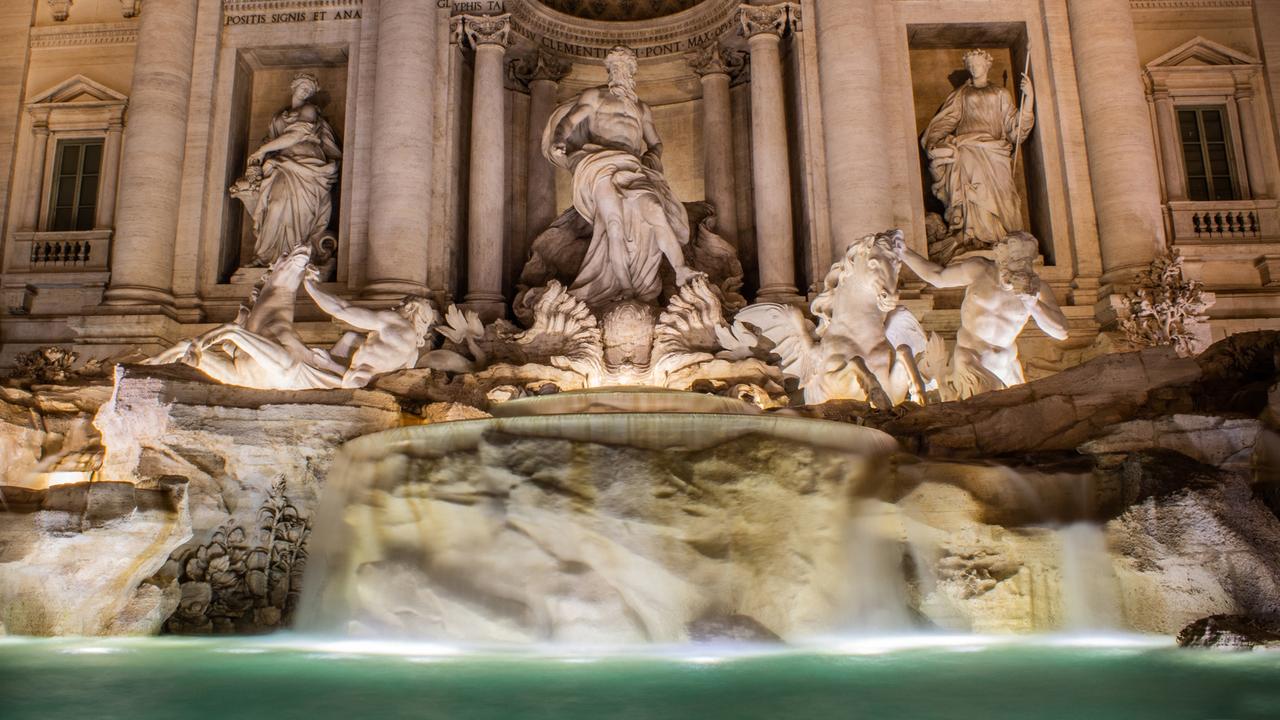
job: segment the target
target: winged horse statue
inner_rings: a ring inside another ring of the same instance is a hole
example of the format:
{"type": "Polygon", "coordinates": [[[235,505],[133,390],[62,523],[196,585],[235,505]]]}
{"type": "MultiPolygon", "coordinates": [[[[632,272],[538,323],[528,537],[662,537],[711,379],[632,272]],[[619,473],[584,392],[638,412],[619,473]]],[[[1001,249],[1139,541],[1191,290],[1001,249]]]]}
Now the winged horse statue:
{"type": "Polygon", "coordinates": [[[878,409],[888,409],[910,399],[924,405],[926,397],[925,383],[915,359],[927,347],[927,336],[914,315],[900,303],[897,288],[901,262],[898,250],[904,242],[902,230],[892,230],[862,238],[850,244],[842,258],[834,264],[824,281],[824,288],[810,306],[817,321],[816,327],[796,306],[767,302],[750,306],[737,313],[736,320],[774,343],[772,353],[780,357],[782,374],[797,379],[807,405],[834,399],[865,400],[878,409]]]}

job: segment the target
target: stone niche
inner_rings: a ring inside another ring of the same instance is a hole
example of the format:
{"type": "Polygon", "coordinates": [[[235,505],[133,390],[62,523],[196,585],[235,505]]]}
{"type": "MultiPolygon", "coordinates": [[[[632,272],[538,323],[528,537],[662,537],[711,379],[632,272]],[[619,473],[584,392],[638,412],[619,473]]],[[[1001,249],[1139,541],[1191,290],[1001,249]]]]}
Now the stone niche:
{"type": "MultiPolygon", "coordinates": [[[[912,24],[907,26],[911,77],[915,116],[915,137],[922,181],[920,191],[926,214],[944,214],[945,206],[933,193],[928,157],[920,145],[920,138],[951,92],[970,80],[964,61],[965,54],[975,48],[987,51],[995,59],[989,74],[991,84],[1007,89],[1013,96],[1015,103],[1021,103],[1020,79],[1027,62],[1028,36],[1025,23],[991,23],[912,24]]],[[[1018,166],[1014,168],[1014,180],[1022,201],[1022,221],[1025,229],[1039,239],[1046,266],[1055,264],[1053,228],[1049,212],[1040,128],[1039,122],[1018,153],[1018,166]]],[[[1029,73],[1035,88],[1037,121],[1048,93],[1040,92],[1049,86],[1048,74],[1032,65],[1029,73]]]]}
{"type": "MultiPolygon", "coordinates": [[[[274,115],[290,104],[291,83],[299,72],[314,74],[319,80],[320,92],[312,99],[332,127],[337,140],[344,150],[348,107],[348,51],[346,47],[321,47],[282,47],[246,49],[237,54],[231,102],[231,117],[225,178],[222,187],[224,191],[244,174],[247,157],[264,142],[274,115]]],[[[228,195],[226,199],[218,272],[219,283],[243,281],[251,286],[261,273],[236,273],[253,259],[254,241],[252,219],[242,203],[228,195]]],[[[333,189],[333,210],[328,228],[337,236],[341,234],[341,186],[347,165],[343,162],[338,182],[333,189]]]]}

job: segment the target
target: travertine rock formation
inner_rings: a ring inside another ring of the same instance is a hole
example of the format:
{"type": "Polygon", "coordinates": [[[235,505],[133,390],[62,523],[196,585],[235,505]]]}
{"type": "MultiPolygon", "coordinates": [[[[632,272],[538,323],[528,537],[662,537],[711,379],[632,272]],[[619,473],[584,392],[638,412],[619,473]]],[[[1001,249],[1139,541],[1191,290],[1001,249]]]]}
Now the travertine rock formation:
{"type": "Polygon", "coordinates": [[[102,482],[64,484],[37,491],[3,487],[4,511],[0,513],[0,624],[8,634],[53,635],[154,634],[177,605],[176,582],[146,582],[167,560],[170,553],[192,536],[185,481],[168,479],[156,483],[102,482]]]}

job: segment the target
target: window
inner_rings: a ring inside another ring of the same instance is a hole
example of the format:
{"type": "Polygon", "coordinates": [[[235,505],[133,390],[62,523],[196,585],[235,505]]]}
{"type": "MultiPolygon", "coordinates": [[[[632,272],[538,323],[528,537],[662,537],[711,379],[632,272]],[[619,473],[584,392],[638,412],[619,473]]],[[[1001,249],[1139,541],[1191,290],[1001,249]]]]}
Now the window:
{"type": "Polygon", "coordinates": [[[1188,199],[1199,201],[1239,200],[1239,192],[1235,182],[1230,149],[1227,138],[1228,128],[1225,107],[1178,108],[1178,123],[1187,178],[1188,199]]]}
{"type": "Polygon", "coordinates": [[[87,140],[62,140],[57,143],[48,227],[49,231],[78,231],[93,230],[95,223],[99,182],[101,169],[103,142],[100,138],[87,140]]]}

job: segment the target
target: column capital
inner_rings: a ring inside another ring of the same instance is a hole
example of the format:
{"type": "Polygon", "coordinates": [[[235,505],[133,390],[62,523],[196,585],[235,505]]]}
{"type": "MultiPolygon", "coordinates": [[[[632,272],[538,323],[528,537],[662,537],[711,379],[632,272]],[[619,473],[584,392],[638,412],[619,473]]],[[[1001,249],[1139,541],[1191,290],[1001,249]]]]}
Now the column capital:
{"type": "Polygon", "coordinates": [[[739,21],[741,34],[748,38],[763,34],[767,34],[780,37],[788,31],[799,31],[800,7],[797,3],[783,2],[770,5],[754,5],[744,4],[739,6],[737,17],[739,21]]]}
{"type": "Polygon", "coordinates": [[[536,81],[548,81],[557,83],[569,74],[573,64],[540,48],[533,52],[515,59],[509,63],[509,72],[512,79],[525,87],[536,81]]]}
{"type": "Polygon", "coordinates": [[[38,134],[47,134],[51,131],[49,127],[50,111],[47,107],[33,107],[29,109],[32,119],[33,127],[33,131],[38,134]]]}
{"type": "Polygon", "coordinates": [[[140,8],[142,0],[120,0],[122,18],[132,18],[137,16],[140,12],[140,8]]]}
{"type": "Polygon", "coordinates": [[[511,26],[509,13],[499,15],[459,15],[452,18],[454,36],[457,41],[474,50],[483,45],[496,45],[504,48],[508,46],[511,26]]]}
{"type": "Polygon", "coordinates": [[[685,59],[690,68],[701,77],[717,74],[723,74],[734,78],[747,67],[747,57],[746,53],[725,48],[716,43],[712,43],[687,53],[685,59]]]}

